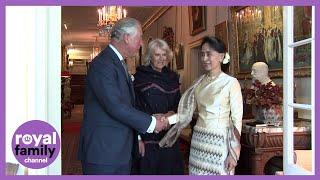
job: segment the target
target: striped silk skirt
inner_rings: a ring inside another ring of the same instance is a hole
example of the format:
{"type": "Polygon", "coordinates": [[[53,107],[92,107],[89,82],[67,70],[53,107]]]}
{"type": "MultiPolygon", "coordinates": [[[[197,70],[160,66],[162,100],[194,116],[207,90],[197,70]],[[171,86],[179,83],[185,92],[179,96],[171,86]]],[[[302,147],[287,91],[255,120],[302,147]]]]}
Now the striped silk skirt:
{"type": "Polygon", "coordinates": [[[199,126],[195,126],[193,132],[191,143],[189,161],[189,175],[227,175],[227,171],[225,169],[225,161],[228,153],[226,141],[226,128],[216,128],[218,127],[204,128],[199,126]]]}

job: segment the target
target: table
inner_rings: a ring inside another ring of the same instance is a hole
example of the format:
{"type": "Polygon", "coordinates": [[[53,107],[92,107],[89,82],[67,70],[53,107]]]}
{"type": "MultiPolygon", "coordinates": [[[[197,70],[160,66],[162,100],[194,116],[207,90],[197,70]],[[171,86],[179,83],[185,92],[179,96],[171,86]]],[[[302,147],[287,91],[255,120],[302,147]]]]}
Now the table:
{"type": "MultiPolygon", "coordinates": [[[[270,159],[276,156],[283,156],[283,128],[281,127],[268,126],[264,127],[257,127],[251,126],[246,123],[243,123],[242,131],[241,136],[241,141],[242,147],[239,161],[236,170],[236,174],[244,174],[263,175],[264,173],[265,166],[270,159]]],[[[294,134],[294,150],[311,149],[311,129],[310,122],[301,120],[295,121],[294,134]]]]}

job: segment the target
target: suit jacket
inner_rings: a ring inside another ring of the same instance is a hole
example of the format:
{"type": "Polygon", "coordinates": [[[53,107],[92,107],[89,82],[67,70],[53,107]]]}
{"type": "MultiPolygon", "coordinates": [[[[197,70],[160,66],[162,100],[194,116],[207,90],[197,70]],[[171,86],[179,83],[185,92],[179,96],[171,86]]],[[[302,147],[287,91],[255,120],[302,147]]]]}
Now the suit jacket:
{"type": "Polygon", "coordinates": [[[108,46],[93,60],[88,71],[86,79],[86,86],[84,100],[84,116],[80,134],[80,140],[78,152],[78,159],[86,163],[91,163],[105,165],[121,165],[130,164],[132,156],[134,142],[137,138],[136,131],[140,133],[145,133],[150,125],[151,121],[151,116],[135,109],[134,106],[134,92],[132,82],[126,73],[118,57],[110,47],[108,46]]]}

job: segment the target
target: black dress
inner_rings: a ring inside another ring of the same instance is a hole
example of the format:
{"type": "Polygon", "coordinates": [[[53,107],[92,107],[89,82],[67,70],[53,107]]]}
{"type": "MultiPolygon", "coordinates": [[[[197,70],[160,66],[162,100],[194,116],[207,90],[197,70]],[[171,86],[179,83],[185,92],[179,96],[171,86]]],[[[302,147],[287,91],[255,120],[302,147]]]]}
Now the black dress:
{"type": "MultiPolygon", "coordinates": [[[[179,79],[177,74],[165,67],[160,72],[153,70],[151,66],[139,66],[135,75],[134,85],[136,98],[136,105],[138,109],[151,115],[158,113],[167,113],[168,111],[172,111],[176,112],[181,95],[179,88],[179,79]]],[[[157,144],[166,133],[168,131],[163,131],[157,134],[153,133],[139,134],[145,143],[145,153],[144,157],[140,157],[139,161],[136,165],[136,173],[139,174],[183,174],[184,171],[182,155],[179,148],[179,144],[178,140],[171,148],[160,148],[158,144],[157,144]]]]}

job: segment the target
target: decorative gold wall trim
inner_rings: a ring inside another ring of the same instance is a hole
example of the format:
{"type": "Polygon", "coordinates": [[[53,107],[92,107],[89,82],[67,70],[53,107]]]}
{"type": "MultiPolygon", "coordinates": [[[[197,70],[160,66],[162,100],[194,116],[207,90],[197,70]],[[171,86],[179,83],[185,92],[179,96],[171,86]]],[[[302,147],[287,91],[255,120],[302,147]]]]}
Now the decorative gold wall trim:
{"type": "Polygon", "coordinates": [[[157,20],[168,10],[173,6],[164,6],[162,7],[155,12],[142,26],[142,28],[143,32],[153,23],[157,20]]]}
{"type": "Polygon", "coordinates": [[[189,48],[191,49],[201,45],[201,43],[203,39],[204,38],[200,38],[198,39],[193,41],[189,43],[189,48]]]}

